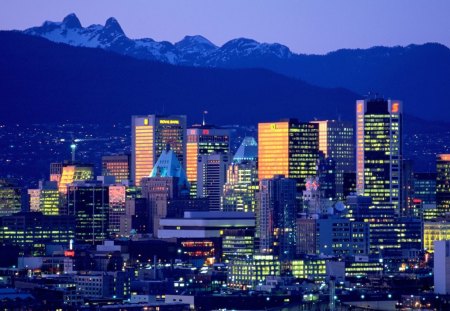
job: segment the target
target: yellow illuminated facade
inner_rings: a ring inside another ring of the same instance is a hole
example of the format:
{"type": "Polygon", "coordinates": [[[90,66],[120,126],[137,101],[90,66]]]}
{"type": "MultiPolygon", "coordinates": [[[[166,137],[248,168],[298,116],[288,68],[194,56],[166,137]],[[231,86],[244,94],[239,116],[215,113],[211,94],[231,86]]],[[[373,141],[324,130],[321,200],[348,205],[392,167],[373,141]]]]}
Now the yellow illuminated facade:
{"type": "Polygon", "coordinates": [[[37,211],[41,212],[45,215],[59,215],[60,211],[61,199],[59,191],[58,192],[57,182],[47,182],[39,181],[39,189],[29,189],[28,191],[30,206],[30,211],[37,211]]]}
{"type": "Polygon", "coordinates": [[[198,157],[202,155],[206,155],[214,153],[219,153],[229,155],[230,151],[230,134],[229,130],[206,125],[207,126],[198,126],[187,129],[186,158],[186,172],[187,178],[191,186],[190,190],[191,195],[195,196],[197,192],[198,157]]]}
{"type": "Polygon", "coordinates": [[[424,222],[423,235],[424,249],[429,252],[434,253],[434,241],[450,240],[450,223],[443,221],[439,222],[424,222]]]}
{"type": "Polygon", "coordinates": [[[186,166],[186,117],[181,115],[165,116],[151,115],[145,116],[133,116],[132,121],[132,178],[136,186],[140,186],[141,179],[149,176],[157,160],[169,144],[170,148],[175,154],[184,167],[186,166]]]}
{"type": "Polygon", "coordinates": [[[63,167],[62,171],[61,180],[59,184],[59,191],[62,195],[67,193],[67,185],[71,184],[75,181],[85,181],[94,179],[93,167],[89,165],[81,165],[76,164],[72,165],[67,165],[63,167]]]}
{"type": "Polygon", "coordinates": [[[436,179],[436,207],[438,216],[445,216],[445,214],[450,213],[450,154],[438,154],[436,161],[436,170],[437,174],[436,179]]]}
{"type": "Polygon", "coordinates": [[[326,276],[326,261],[321,259],[310,259],[308,260],[293,260],[291,263],[291,267],[292,275],[297,278],[310,279],[316,282],[321,282],[325,280],[326,276]]]}
{"type": "Polygon", "coordinates": [[[316,164],[318,157],[319,148],[318,125],[316,124],[299,122],[293,119],[289,120],[271,123],[258,123],[258,176],[259,180],[272,178],[276,175],[283,175],[287,178],[292,178],[297,180],[297,187],[303,188],[307,177],[316,175],[316,164]]]}
{"type": "Polygon", "coordinates": [[[228,277],[227,286],[234,288],[253,288],[264,282],[267,276],[280,276],[281,267],[280,263],[276,257],[272,255],[255,255],[253,256],[249,256],[245,258],[238,258],[231,261],[228,270],[228,277]]]}
{"type": "Polygon", "coordinates": [[[358,100],[356,104],[357,125],[357,129],[356,133],[357,137],[356,152],[357,156],[357,193],[372,197],[373,201],[375,205],[383,205],[392,207],[395,211],[399,212],[400,207],[401,157],[402,153],[401,130],[402,119],[401,108],[401,102],[397,101],[380,99],[372,99],[368,100],[358,100]]]}

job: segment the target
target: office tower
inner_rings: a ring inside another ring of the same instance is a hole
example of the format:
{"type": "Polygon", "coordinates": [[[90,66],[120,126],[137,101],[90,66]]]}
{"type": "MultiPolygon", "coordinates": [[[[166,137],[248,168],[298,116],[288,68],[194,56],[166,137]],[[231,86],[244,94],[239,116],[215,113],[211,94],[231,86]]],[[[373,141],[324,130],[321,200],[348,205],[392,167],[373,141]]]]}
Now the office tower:
{"type": "Polygon", "coordinates": [[[246,137],[238,149],[233,159],[232,163],[228,166],[226,182],[223,188],[222,209],[226,211],[234,211],[255,212],[256,208],[256,193],[259,188],[259,183],[257,173],[257,143],[253,137],[246,137]]]}
{"type": "Polygon", "coordinates": [[[80,164],[77,163],[73,164],[63,164],[61,178],[59,185],[59,192],[64,195],[67,194],[67,187],[74,182],[82,181],[86,181],[93,180],[94,176],[93,165],[89,164],[80,164]]]}
{"type": "Polygon", "coordinates": [[[318,124],[319,136],[319,150],[324,153],[325,158],[330,158],[334,160],[336,164],[336,194],[338,199],[341,200],[345,199],[344,190],[344,173],[355,171],[355,145],[354,128],[352,123],[338,120],[325,120],[323,121],[314,121],[310,123],[318,124]]]}
{"type": "Polygon", "coordinates": [[[46,215],[60,215],[60,210],[61,200],[60,195],[56,181],[39,181],[39,185],[37,189],[28,189],[28,193],[30,202],[30,211],[39,211],[46,215]]]}
{"type": "Polygon", "coordinates": [[[357,142],[356,146],[357,168],[357,193],[373,197],[373,203],[379,207],[389,209],[393,208],[397,214],[400,212],[401,168],[402,148],[402,103],[396,100],[374,99],[358,100],[356,104],[357,128],[357,142]]]}
{"type": "Polygon", "coordinates": [[[402,166],[401,169],[401,177],[400,206],[400,216],[405,217],[411,217],[415,215],[414,208],[414,204],[413,200],[414,196],[414,182],[413,161],[404,159],[400,161],[402,166]]]}
{"type": "Polygon", "coordinates": [[[308,177],[306,180],[305,189],[301,192],[303,192],[302,198],[303,208],[303,213],[310,215],[314,214],[319,215],[328,213],[328,209],[332,207],[332,201],[324,197],[324,192],[321,188],[321,185],[317,177],[308,177]]]}
{"type": "Polygon", "coordinates": [[[20,212],[22,208],[22,189],[16,181],[7,179],[0,179],[0,217],[3,216],[10,215],[14,213],[20,212]]]}
{"type": "Polygon", "coordinates": [[[124,181],[129,181],[131,176],[130,175],[130,169],[131,165],[130,160],[130,155],[126,154],[119,155],[111,155],[102,157],[102,176],[114,176],[117,183],[120,183],[124,181]]]}
{"type": "Polygon", "coordinates": [[[413,183],[414,199],[418,199],[424,204],[436,204],[436,183],[437,177],[436,173],[423,173],[417,172],[419,173],[414,173],[413,183]]]}
{"type": "Polygon", "coordinates": [[[296,193],[296,180],[282,177],[284,176],[277,175],[270,179],[264,179],[260,181],[260,190],[258,194],[258,217],[257,230],[260,241],[260,252],[272,254],[279,256],[280,260],[287,260],[292,259],[296,251],[296,193]]]}
{"type": "Polygon", "coordinates": [[[189,196],[189,184],[184,170],[174,151],[167,146],[167,149],[163,151],[155,165],[149,177],[141,179],[142,195],[146,199],[149,205],[149,209],[152,221],[151,230],[156,238],[159,227],[159,220],[166,217],[168,213],[169,200],[189,196]]]}
{"type": "Polygon", "coordinates": [[[50,166],[50,175],[49,180],[57,182],[57,186],[59,187],[59,185],[61,178],[62,175],[63,163],[58,162],[60,163],[51,163],[50,166]]]}
{"type": "Polygon", "coordinates": [[[317,171],[318,181],[320,185],[320,188],[323,193],[323,196],[328,199],[335,200],[337,199],[337,175],[336,164],[335,160],[329,157],[325,158],[325,156],[320,151],[319,159],[317,165],[317,171]]]}
{"type": "Polygon", "coordinates": [[[75,227],[74,217],[65,215],[44,215],[39,212],[22,212],[0,218],[0,240],[5,244],[12,245],[16,245],[20,247],[22,255],[27,256],[44,256],[46,245],[53,244],[63,245],[68,248],[70,240],[74,239],[75,227]]]}
{"type": "Polygon", "coordinates": [[[370,236],[369,231],[369,224],[362,221],[353,221],[333,215],[314,219],[302,218],[297,218],[297,254],[339,256],[344,257],[348,256],[369,255],[370,236]]]}
{"type": "Polygon", "coordinates": [[[348,197],[350,194],[355,193],[356,193],[356,173],[354,172],[348,172],[344,173],[344,199],[348,197]]]}
{"type": "Polygon", "coordinates": [[[220,153],[226,155],[230,155],[230,130],[221,128],[211,125],[195,125],[187,130],[187,139],[186,156],[187,160],[186,165],[186,174],[191,187],[191,196],[196,196],[197,192],[198,168],[197,170],[199,156],[214,153],[220,153]]]}
{"type": "Polygon", "coordinates": [[[206,154],[198,156],[198,161],[197,168],[198,172],[197,187],[197,198],[207,198],[209,201],[209,210],[216,211],[220,210],[223,187],[226,181],[226,174],[229,161],[229,157],[227,154],[217,153],[210,154],[206,154]]]}
{"type": "Polygon", "coordinates": [[[109,218],[108,222],[109,226],[109,234],[113,236],[119,234],[120,230],[120,222],[121,216],[125,215],[126,191],[127,186],[120,184],[116,184],[108,186],[108,193],[109,203],[108,201],[109,209],[109,218]]]}
{"type": "Polygon", "coordinates": [[[438,216],[444,216],[450,212],[450,154],[438,154],[436,162],[436,170],[437,174],[436,179],[436,205],[438,216]]]}
{"type": "Polygon", "coordinates": [[[435,249],[434,256],[434,292],[437,294],[446,295],[450,294],[450,243],[449,239],[444,241],[434,241],[434,248],[435,249]]]}
{"type": "Polygon", "coordinates": [[[134,234],[146,234],[151,233],[152,220],[150,215],[149,206],[145,198],[127,198],[125,204],[125,214],[120,216],[120,228],[119,235],[122,236],[127,237],[134,234]]]}
{"type": "Polygon", "coordinates": [[[434,253],[434,241],[450,240],[450,222],[443,220],[438,221],[425,221],[423,224],[423,249],[429,253],[434,253]]]}
{"type": "Polygon", "coordinates": [[[186,167],[186,116],[180,115],[170,115],[166,116],[158,115],[149,115],[145,116],[132,116],[132,166],[131,164],[132,180],[136,186],[140,186],[141,179],[150,175],[154,165],[168,144],[184,167],[186,167]]]}
{"type": "Polygon", "coordinates": [[[109,205],[109,187],[98,181],[89,181],[87,182],[74,182],[67,186],[67,194],[66,198],[68,214],[74,216],[76,221],[75,238],[78,243],[88,243],[95,244],[104,240],[108,237],[109,205]]]}
{"type": "Polygon", "coordinates": [[[290,119],[277,122],[269,123],[258,123],[258,174],[259,180],[271,178],[276,175],[283,175],[287,178],[296,179],[298,191],[304,190],[305,180],[307,177],[316,175],[316,165],[319,153],[318,130],[318,125],[299,121],[295,119],[290,119]]]}

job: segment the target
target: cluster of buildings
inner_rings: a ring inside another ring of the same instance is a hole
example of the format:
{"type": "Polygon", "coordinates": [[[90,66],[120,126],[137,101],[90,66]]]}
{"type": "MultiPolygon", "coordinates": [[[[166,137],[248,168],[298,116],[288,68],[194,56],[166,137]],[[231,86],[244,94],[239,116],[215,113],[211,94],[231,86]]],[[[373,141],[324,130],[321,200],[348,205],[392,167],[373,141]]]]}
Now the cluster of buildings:
{"type": "MultiPolygon", "coordinates": [[[[22,189],[11,180],[0,179],[0,241],[7,254],[0,260],[6,285],[15,284],[16,290],[30,290],[35,297],[45,292],[66,305],[106,306],[119,308],[123,305],[176,310],[192,307],[195,296],[201,293],[228,295],[235,291],[281,292],[307,299],[302,293],[334,291],[336,284],[361,287],[361,282],[345,283],[354,278],[377,277],[420,269],[431,270],[435,241],[450,240],[450,224],[446,218],[450,210],[450,154],[439,154],[436,158],[436,171],[416,172],[411,161],[402,156],[402,101],[375,98],[356,101],[356,124],[339,120],[305,122],[293,119],[259,123],[257,137],[246,137],[233,155],[230,146],[233,137],[228,129],[203,123],[189,127],[185,115],[158,115],[132,116],[132,153],[103,156],[101,176],[96,176],[93,165],[74,161],[50,164],[50,178],[39,182],[37,189],[28,189],[25,197],[22,189]]],[[[439,258],[434,261],[436,269],[448,269],[450,262],[439,244],[439,258]]],[[[439,280],[439,290],[439,294],[450,294],[450,280],[439,280]]]]}

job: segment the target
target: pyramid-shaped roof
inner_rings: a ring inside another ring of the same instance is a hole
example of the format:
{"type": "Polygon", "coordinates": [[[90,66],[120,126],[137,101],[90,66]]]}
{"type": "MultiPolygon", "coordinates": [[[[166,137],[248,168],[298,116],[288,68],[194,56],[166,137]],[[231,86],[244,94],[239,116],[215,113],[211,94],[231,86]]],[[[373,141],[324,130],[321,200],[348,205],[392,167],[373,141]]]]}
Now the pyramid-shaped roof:
{"type": "Polygon", "coordinates": [[[236,152],[233,159],[233,162],[251,161],[255,161],[257,159],[258,153],[257,143],[255,139],[252,137],[245,137],[240,146],[236,152]]]}
{"type": "Polygon", "coordinates": [[[187,185],[187,177],[185,172],[175,153],[169,147],[165,150],[164,150],[158,159],[151,172],[150,177],[179,177],[179,185],[187,185]]]}

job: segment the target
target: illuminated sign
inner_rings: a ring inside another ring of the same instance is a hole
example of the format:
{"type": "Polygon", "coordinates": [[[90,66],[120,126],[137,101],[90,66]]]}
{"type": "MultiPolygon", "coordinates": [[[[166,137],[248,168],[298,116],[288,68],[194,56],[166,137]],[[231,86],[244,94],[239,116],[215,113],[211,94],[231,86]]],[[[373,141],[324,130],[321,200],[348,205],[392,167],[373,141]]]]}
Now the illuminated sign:
{"type": "Polygon", "coordinates": [[[450,161],[450,154],[441,154],[437,156],[440,158],[439,159],[443,161],[450,161]]]}
{"type": "Polygon", "coordinates": [[[167,124],[171,125],[174,124],[178,124],[181,122],[178,120],[159,120],[159,123],[162,124],[167,124]]]}
{"type": "Polygon", "coordinates": [[[394,113],[398,113],[399,111],[399,103],[393,103],[392,106],[391,110],[393,114],[394,113]]]}
{"type": "Polygon", "coordinates": [[[202,133],[204,135],[209,135],[209,130],[203,130],[202,133]]]}
{"type": "Polygon", "coordinates": [[[362,113],[363,109],[363,104],[362,103],[358,103],[357,106],[357,111],[358,113],[362,113]]]}
{"type": "Polygon", "coordinates": [[[67,250],[65,251],[64,252],[64,256],[67,257],[74,257],[75,255],[74,250],[67,250]]]}
{"type": "Polygon", "coordinates": [[[145,118],[144,121],[144,125],[149,125],[149,119],[145,118]]]}
{"type": "Polygon", "coordinates": [[[270,125],[270,129],[277,129],[277,124],[275,123],[270,125]]]}

